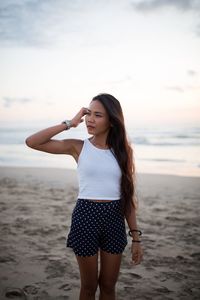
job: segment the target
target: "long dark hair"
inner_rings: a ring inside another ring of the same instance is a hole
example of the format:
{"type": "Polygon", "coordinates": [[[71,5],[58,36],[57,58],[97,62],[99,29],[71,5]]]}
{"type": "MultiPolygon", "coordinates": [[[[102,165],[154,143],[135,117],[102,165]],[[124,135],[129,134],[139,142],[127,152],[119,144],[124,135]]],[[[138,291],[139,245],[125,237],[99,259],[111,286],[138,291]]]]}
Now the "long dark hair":
{"type": "Polygon", "coordinates": [[[98,100],[102,104],[106,110],[108,114],[111,125],[107,138],[106,143],[112,151],[117,160],[121,170],[122,175],[121,180],[121,188],[122,210],[125,215],[129,215],[132,204],[136,209],[135,194],[135,167],[133,154],[133,150],[128,141],[125,128],[123,112],[119,101],[113,96],[109,94],[105,93],[101,93],[94,97],[93,97],[92,101],[98,100]]]}

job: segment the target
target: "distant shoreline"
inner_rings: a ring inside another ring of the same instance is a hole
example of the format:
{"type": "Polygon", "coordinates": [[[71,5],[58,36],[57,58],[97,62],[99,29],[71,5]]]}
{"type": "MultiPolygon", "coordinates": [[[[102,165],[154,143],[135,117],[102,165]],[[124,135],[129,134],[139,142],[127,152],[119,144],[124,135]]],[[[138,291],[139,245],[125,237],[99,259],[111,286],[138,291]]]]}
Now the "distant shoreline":
{"type": "MultiPolygon", "coordinates": [[[[200,127],[184,128],[185,127],[179,128],[159,127],[154,129],[149,126],[145,128],[139,128],[131,127],[127,128],[127,133],[133,148],[136,172],[144,174],[161,174],[194,177],[200,177],[200,162],[199,158],[200,144],[200,127]]],[[[25,127],[21,129],[14,128],[9,130],[5,128],[0,128],[0,167],[43,167],[69,169],[76,170],[76,162],[70,155],[56,155],[30,149],[25,143],[25,139],[34,132],[38,131],[38,129],[25,127]]],[[[84,127],[78,127],[66,132],[62,132],[57,135],[56,139],[75,138],[84,140],[89,137],[84,127]]]]}

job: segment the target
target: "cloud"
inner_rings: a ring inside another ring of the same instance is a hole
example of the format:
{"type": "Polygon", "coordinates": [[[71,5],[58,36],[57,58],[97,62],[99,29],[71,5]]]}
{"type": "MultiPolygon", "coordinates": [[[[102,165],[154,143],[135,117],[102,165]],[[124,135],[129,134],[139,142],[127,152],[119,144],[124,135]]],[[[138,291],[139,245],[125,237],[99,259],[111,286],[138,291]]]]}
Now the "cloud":
{"type": "Polygon", "coordinates": [[[191,10],[198,11],[200,10],[200,1],[198,0],[143,0],[141,1],[133,1],[132,3],[133,7],[139,10],[144,11],[148,11],[162,8],[163,7],[173,7],[180,10],[185,11],[191,10]]]}
{"type": "Polygon", "coordinates": [[[25,104],[33,100],[29,98],[19,98],[5,97],[1,98],[3,99],[3,106],[7,108],[8,108],[15,104],[25,104]]]}
{"type": "MultiPolygon", "coordinates": [[[[97,36],[102,36],[105,27],[109,28],[110,23],[107,24],[106,17],[103,21],[98,16],[102,11],[108,13],[109,9],[113,16],[117,10],[121,15],[123,15],[123,9],[126,10],[131,4],[134,9],[141,12],[150,11],[164,7],[169,6],[175,7],[180,10],[186,11],[191,10],[197,13],[200,9],[200,0],[122,0],[102,0],[100,1],[88,0],[19,0],[0,0],[0,46],[37,47],[47,48],[55,46],[60,43],[63,44],[80,46],[80,45],[99,43],[97,36]]],[[[200,35],[200,25],[196,30],[197,35],[200,35]]]]}
{"type": "Polygon", "coordinates": [[[178,92],[179,93],[183,93],[189,91],[195,91],[200,89],[200,85],[187,85],[189,84],[182,86],[167,86],[166,89],[172,91],[178,92]]]}
{"type": "Polygon", "coordinates": [[[36,28],[34,19],[36,20],[40,19],[41,12],[38,9],[37,1],[30,1],[28,2],[24,0],[20,1],[9,1],[3,0],[0,5],[0,37],[1,43],[9,44],[14,42],[20,46],[25,43],[32,44],[38,43],[38,39],[40,39],[39,35],[36,39],[37,28],[36,28]]]}
{"type": "MultiPolygon", "coordinates": [[[[133,8],[141,12],[153,12],[160,9],[165,8],[169,8],[171,7],[176,9],[179,11],[187,13],[188,12],[192,12],[198,19],[199,21],[200,15],[200,1],[198,0],[140,0],[142,1],[133,0],[131,3],[133,8]]],[[[199,37],[200,37],[200,24],[198,20],[196,26],[194,29],[195,34],[199,37]]]]}
{"type": "Polygon", "coordinates": [[[191,70],[187,70],[187,75],[191,76],[192,77],[196,76],[198,73],[196,71],[189,69],[191,70]]]}
{"type": "Polygon", "coordinates": [[[184,89],[182,87],[178,86],[169,86],[165,88],[168,90],[175,91],[176,92],[183,93],[184,91],[184,89]]]}
{"type": "Polygon", "coordinates": [[[0,0],[0,45],[7,45],[28,46],[48,46],[55,42],[61,36],[63,32],[72,32],[77,31],[77,27],[79,26],[77,14],[83,9],[84,2],[79,0],[68,1],[64,0],[42,0],[44,1],[36,0],[0,0]],[[73,18],[75,13],[76,18],[73,18]]]}

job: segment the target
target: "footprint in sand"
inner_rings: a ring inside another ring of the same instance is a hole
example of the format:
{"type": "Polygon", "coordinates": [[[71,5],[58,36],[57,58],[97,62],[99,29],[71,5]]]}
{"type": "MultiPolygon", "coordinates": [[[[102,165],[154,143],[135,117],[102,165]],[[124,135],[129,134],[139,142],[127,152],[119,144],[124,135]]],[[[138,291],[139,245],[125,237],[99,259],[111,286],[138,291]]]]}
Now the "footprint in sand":
{"type": "Polygon", "coordinates": [[[18,300],[16,299],[20,300],[22,299],[27,300],[27,297],[25,293],[22,289],[18,288],[11,287],[7,287],[4,292],[3,294],[6,300],[7,299],[13,299],[18,300]]]}
{"type": "Polygon", "coordinates": [[[25,285],[27,286],[23,287],[23,290],[25,293],[31,295],[29,294],[33,295],[37,294],[39,289],[39,287],[35,285],[25,285]]]}
{"type": "Polygon", "coordinates": [[[141,278],[143,277],[138,274],[134,273],[130,273],[130,275],[136,279],[143,279],[141,278]]]}
{"type": "Polygon", "coordinates": [[[60,289],[64,289],[62,290],[67,291],[71,290],[71,288],[69,284],[63,284],[63,285],[58,288],[60,289]]]}

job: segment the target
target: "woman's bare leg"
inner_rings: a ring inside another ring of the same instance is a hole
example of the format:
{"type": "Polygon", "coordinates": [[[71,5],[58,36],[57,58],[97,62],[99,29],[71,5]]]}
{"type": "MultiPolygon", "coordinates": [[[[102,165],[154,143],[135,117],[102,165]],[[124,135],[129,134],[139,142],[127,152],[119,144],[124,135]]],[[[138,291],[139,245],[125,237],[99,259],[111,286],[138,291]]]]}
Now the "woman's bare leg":
{"type": "Polygon", "coordinates": [[[100,264],[100,272],[99,279],[100,295],[99,300],[115,300],[115,286],[118,278],[121,262],[122,254],[111,254],[101,250],[100,253],[100,259],[101,257],[100,264]]]}
{"type": "Polygon", "coordinates": [[[98,283],[98,252],[96,255],[87,257],[76,256],[78,263],[80,272],[81,284],[81,288],[80,293],[79,300],[95,300],[95,294],[97,289],[98,283]]]}

